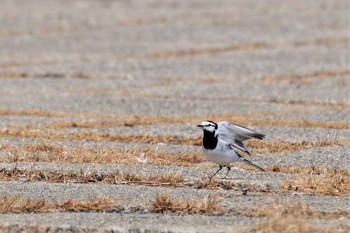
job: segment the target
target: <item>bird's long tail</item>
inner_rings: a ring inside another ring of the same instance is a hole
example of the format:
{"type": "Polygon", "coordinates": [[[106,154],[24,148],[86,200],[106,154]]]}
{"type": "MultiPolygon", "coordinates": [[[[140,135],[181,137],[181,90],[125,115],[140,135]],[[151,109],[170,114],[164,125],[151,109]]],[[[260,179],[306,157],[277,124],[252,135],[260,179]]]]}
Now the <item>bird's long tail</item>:
{"type": "Polygon", "coordinates": [[[248,160],[242,157],[241,156],[242,162],[243,162],[256,168],[260,170],[265,172],[266,171],[262,168],[254,164],[248,160]]]}

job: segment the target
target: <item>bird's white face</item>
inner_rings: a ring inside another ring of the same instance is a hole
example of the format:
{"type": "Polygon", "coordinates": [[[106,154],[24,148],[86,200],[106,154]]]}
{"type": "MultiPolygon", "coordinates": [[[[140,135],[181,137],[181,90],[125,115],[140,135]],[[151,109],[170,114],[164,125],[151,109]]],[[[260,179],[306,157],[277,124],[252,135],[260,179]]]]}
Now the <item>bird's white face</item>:
{"type": "Polygon", "coordinates": [[[217,124],[215,122],[209,121],[204,121],[200,124],[196,126],[203,128],[202,129],[206,131],[213,132],[217,129],[217,124]]]}

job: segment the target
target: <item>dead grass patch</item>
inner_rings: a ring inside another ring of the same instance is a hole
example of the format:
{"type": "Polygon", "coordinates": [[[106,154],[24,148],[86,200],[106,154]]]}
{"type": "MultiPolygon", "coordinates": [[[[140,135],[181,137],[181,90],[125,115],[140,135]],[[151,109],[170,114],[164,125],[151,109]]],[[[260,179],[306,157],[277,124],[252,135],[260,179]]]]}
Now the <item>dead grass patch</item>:
{"type": "Polygon", "coordinates": [[[121,118],[112,120],[96,121],[58,121],[51,123],[47,124],[43,124],[35,126],[35,128],[42,129],[50,129],[73,128],[77,127],[82,128],[92,128],[111,127],[124,126],[131,127],[139,125],[145,125],[156,124],[163,123],[161,124],[172,123],[181,123],[184,121],[179,119],[167,117],[123,117],[121,118]]]}
{"type": "Polygon", "coordinates": [[[111,141],[128,142],[143,143],[154,144],[161,143],[172,144],[195,145],[201,145],[201,137],[185,137],[162,135],[157,135],[153,136],[147,135],[113,135],[106,133],[85,132],[71,133],[67,133],[53,132],[43,131],[35,129],[29,129],[25,127],[7,127],[7,129],[0,131],[0,136],[22,137],[29,138],[55,139],[64,140],[76,140],[83,141],[81,140],[98,141],[111,141]]]}
{"type": "MultiPolygon", "coordinates": [[[[66,133],[41,131],[41,130],[28,129],[24,127],[9,127],[5,130],[0,131],[0,136],[5,136],[35,138],[49,139],[68,140],[74,140],[83,141],[87,140],[92,141],[113,141],[126,142],[141,143],[156,144],[160,143],[182,145],[201,145],[202,141],[202,136],[194,137],[186,137],[163,135],[157,135],[153,136],[149,135],[115,135],[90,132],[66,133]]],[[[270,140],[258,141],[257,140],[247,141],[247,146],[254,149],[259,148],[264,148],[266,149],[259,152],[264,153],[273,153],[287,151],[293,151],[315,147],[334,146],[346,146],[350,145],[350,140],[342,139],[337,139],[331,140],[327,139],[325,140],[321,140],[314,142],[308,142],[304,141],[298,142],[274,141],[270,140]]]]}
{"type": "Polygon", "coordinates": [[[87,118],[105,118],[120,119],[124,119],[129,120],[133,118],[137,119],[143,117],[135,116],[129,116],[112,114],[82,113],[78,113],[58,112],[50,112],[39,110],[34,110],[36,109],[30,110],[25,110],[21,111],[10,109],[0,109],[0,115],[24,116],[28,116],[47,117],[73,117],[86,119],[87,118]]]}
{"type": "MultiPolygon", "coordinates": [[[[62,121],[51,122],[46,124],[40,124],[26,127],[22,127],[22,130],[47,129],[75,128],[92,128],[111,127],[124,126],[131,127],[141,125],[166,124],[186,123],[191,122],[195,124],[203,120],[203,118],[176,118],[172,117],[152,116],[125,116],[119,115],[97,114],[86,114],[54,113],[38,111],[26,111],[4,110],[0,110],[0,115],[34,116],[59,117],[75,117],[84,119],[85,120],[62,121]],[[102,118],[105,120],[96,120],[96,118],[102,118]]],[[[276,112],[255,112],[253,113],[245,114],[244,116],[238,115],[230,115],[229,116],[231,120],[239,122],[245,120],[248,116],[250,117],[265,116],[269,114],[276,114],[276,112]]],[[[208,116],[207,119],[217,119],[219,122],[220,118],[213,116],[208,116]]],[[[221,118],[223,119],[228,116],[227,114],[221,118]]],[[[21,129],[21,126],[16,128],[21,129]]]]}
{"type": "Polygon", "coordinates": [[[80,172],[55,171],[45,170],[37,170],[31,171],[14,168],[12,169],[0,169],[0,180],[20,180],[28,182],[38,182],[61,183],[100,183],[130,185],[130,184],[137,185],[151,186],[172,187],[188,187],[198,189],[223,190],[230,190],[235,189],[240,190],[244,193],[251,192],[268,193],[272,193],[272,189],[268,185],[262,186],[246,183],[237,183],[232,181],[203,179],[189,182],[184,181],[184,178],[181,172],[174,173],[170,172],[152,174],[136,173],[131,173],[124,171],[118,171],[110,173],[90,172],[87,173],[81,170],[80,172]]]}
{"type": "Polygon", "coordinates": [[[4,196],[0,198],[0,213],[34,213],[57,212],[91,212],[108,212],[115,211],[120,208],[117,205],[123,201],[120,199],[113,199],[106,197],[102,197],[89,200],[81,200],[71,199],[60,201],[48,201],[41,199],[36,200],[27,198],[20,196],[4,196]]]}
{"type": "Polygon", "coordinates": [[[296,216],[313,217],[319,217],[319,213],[312,209],[306,204],[302,204],[299,202],[290,203],[284,202],[279,202],[277,201],[272,203],[267,206],[259,206],[255,208],[251,209],[245,209],[234,211],[235,214],[244,215],[244,216],[253,217],[267,217],[272,216],[277,213],[284,216],[288,216],[292,215],[296,216]]]}
{"type": "Polygon", "coordinates": [[[310,208],[307,204],[303,204],[299,202],[290,203],[282,202],[274,202],[267,206],[259,206],[251,210],[239,210],[235,212],[238,214],[250,217],[259,217],[260,219],[250,226],[239,229],[234,229],[241,232],[280,233],[311,233],[315,232],[317,233],[346,232],[349,227],[341,223],[329,228],[317,228],[311,221],[318,219],[337,219],[340,217],[344,216],[344,213],[320,213],[310,208]]]}
{"type": "Polygon", "coordinates": [[[198,200],[176,199],[168,193],[160,193],[153,199],[149,200],[150,210],[151,213],[167,213],[190,214],[200,214],[205,215],[222,214],[223,211],[220,205],[221,201],[218,196],[213,197],[209,197],[202,198],[198,200]]]}
{"type": "Polygon", "coordinates": [[[350,75],[350,70],[338,70],[336,71],[318,71],[309,73],[295,74],[290,74],[274,76],[263,76],[259,79],[262,81],[278,81],[294,79],[314,78],[331,78],[337,76],[341,76],[350,75]]]}
{"type": "Polygon", "coordinates": [[[0,78],[25,78],[29,76],[30,76],[30,74],[23,72],[1,72],[0,74],[0,78]]]}
{"type": "MultiPolygon", "coordinates": [[[[250,117],[237,115],[227,114],[220,116],[214,116],[206,118],[218,122],[224,120],[232,122],[243,125],[250,126],[281,126],[288,127],[286,126],[295,127],[320,128],[348,129],[350,129],[350,124],[347,122],[313,122],[309,121],[289,120],[262,120],[257,118],[260,116],[265,116],[270,114],[274,115],[278,113],[274,112],[274,113],[271,112],[262,112],[254,114],[250,117]]],[[[290,104],[295,104],[299,103],[296,101],[270,100],[258,100],[258,102],[274,102],[278,103],[278,102],[290,104]]],[[[344,103],[338,103],[341,105],[337,106],[337,103],[333,104],[323,103],[317,106],[332,107],[344,107],[344,103]]],[[[300,112],[300,110],[296,111],[295,109],[289,109],[281,111],[281,113],[300,112]]],[[[300,102],[299,104],[308,106],[308,103],[305,102],[300,102]]],[[[311,105],[319,103],[317,102],[313,103],[309,103],[311,105]]],[[[199,118],[194,124],[200,122],[199,118]]]]}
{"type": "Polygon", "coordinates": [[[283,192],[301,192],[307,194],[313,194],[324,195],[337,196],[350,195],[350,177],[346,175],[340,174],[335,173],[334,175],[329,174],[325,175],[326,174],[315,176],[309,176],[301,175],[287,179],[280,184],[280,190],[283,192]]]}
{"type": "Polygon", "coordinates": [[[5,109],[0,109],[0,115],[4,115],[19,116],[28,116],[47,117],[65,117],[63,116],[69,117],[74,116],[74,114],[68,113],[59,113],[49,112],[38,110],[26,110],[20,111],[8,109],[4,110],[5,109]]]}
{"type": "Polygon", "coordinates": [[[301,105],[306,107],[309,106],[325,107],[330,108],[346,108],[350,106],[350,103],[348,102],[334,102],[336,103],[328,102],[311,101],[299,100],[290,100],[276,99],[272,99],[270,100],[266,100],[261,102],[273,103],[282,104],[297,105],[301,105]]]}
{"type": "Polygon", "coordinates": [[[254,233],[335,233],[337,232],[342,233],[349,232],[350,227],[343,224],[335,224],[338,226],[319,227],[315,226],[310,220],[306,220],[300,217],[290,216],[291,217],[282,218],[277,214],[267,219],[259,222],[243,230],[242,232],[249,233],[249,232],[254,233]]]}
{"type": "Polygon", "coordinates": [[[329,213],[324,212],[320,212],[310,207],[307,203],[295,202],[278,201],[274,201],[274,202],[266,206],[258,206],[252,209],[247,209],[235,210],[229,214],[234,214],[243,215],[249,217],[269,217],[273,216],[277,213],[282,216],[286,217],[291,216],[298,216],[303,218],[312,219],[310,218],[317,219],[338,219],[341,217],[349,217],[350,213],[346,211],[337,211],[329,213]]]}
{"type": "Polygon", "coordinates": [[[4,72],[0,73],[0,78],[29,78],[27,77],[34,78],[66,78],[64,77],[74,78],[87,79],[92,77],[88,74],[78,73],[66,73],[68,74],[62,73],[54,73],[50,72],[46,73],[36,73],[18,72],[4,72]]]}
{"type": "Polygon", "coordinates": [[[315,166],[297,167],[284,167],[276,165],[275,166],[267,167],[263,168],[267,171],[274,172],[279,172],[292,174],[296,174],[317,175],[322,175],[331,177],[332,176],[336,175],[349,176],[350,178],[350,170],[341,169],[335,168],[329,168],[321,167],[314,165],[315,166]]]}
{"type": "Polygon", "coordinates": [[[207,54],[215,54],[224,52],[235,51],[242,51],[254,49],[260,49],[265,48],[268,46],[264,43],[252,43],[254,44],[238,45],[232,45],[225,47],[209,48],[211,47],[200,49],[191,49],[179,51],[164,51],[152,53],[141,55],[141,58],[150,58],[154,59],[165,58],[177,57],[192,56],[207,54]]]}
{"type": "Polygon", "coordinates": [[[55,145],[44,143],[37,143],[33,144],[28,144],[21,147],[10,147],[2,149],[9,152],[0,157],[0,162],[47,162],[70,163],[116,163],[139,164],[137,159],[143,152],[146,156],[148,164],[180,166],[196,166],[200,163],[206,160],[204,156],[198,153],[181,153],[161,151],[163,150],[153,149],[130,148],[118,149],[99,147],[95,146],[93,147],[77,146],[73,148],[60,145],[55,145]]]}
{"type": "MultiPolygon", "coordinates": [[[[268,114],[276,114],[276,112],[257,112],[244,115],[236,115],[228,114],[220,116],[211,116],[196,118],[183,118],[148,116],[127,116],[108,114],[86,114],[64,113],[56,113],[31,110],[33,111],[0,110],[0,115],[32,116],[55,117],[74,117],[82,119],[95,118],[110,118],[110,120],[94,121],[83,120],[69,121],[58,121],[47,124],[42,124],[38,125],[21,127],[19,126],[8,126],[3,130],[0,131],[1,136],[36,137],[41,137],[50,138],[49,134],[41,131],[48,129],[73,128],[77,127],[84,128],[94,128],[120,126],[126,126],[131,127],[139,125],[165,124],[190,123],[196,124],[204,119],[210,119],[217,122],[224,119],[233,122],[244,125],[280,126],[308,127],[313,128],[323,128],[346,129],[350,129],[350,124],[347,122],[319,122],[301,121],[293,120],[289,121],[269,120],[260,120],[256,118],[259,116],[265,116],[268,114]]],[[[67,137],[68,139],[72,137],[79,138],[85,137],[89,140],[98,139],[121,140],[126,139],[127,135],[120,135],[120,137],[107,134],[101,134],[89,132],[81,132],[74,134],[66,135],[55,132],[52,137],[62,138],[67,137]]],[[[292,101],[272,100],[268,102],[278,102],[291,104],[314,105],[332,107],[345,107],[349,106],[349,103],[308,103],[301,101],[292,101]]],[[[295,110],[284,110],[283,112],[289,112],[295,110]]]]}
{"type": "Polygon", "coordinates": [[[295,142],[291,142],[276,140],[265,140],[263,141],[259,140],[255,140],[247,141],[246,144],[249,147],[255,149],[262,149],[259,151],[257,151],[258,154],[283,152],[296,151],[300,150],[305,149],[330,146],[349,146],[350,144],[350,140],[334,139],[335,140],[323,139],[325,140],[320,140],[312,142],[302,141],[295,142]]]}
{"type": "Polygon", "coordinates": [[[4,63],[0,63],[0,68],[6,68],[17,67],[21,67],[25,66],[30,65],[29,63],[25,63],[11,62],[6,62],[4,63]]]}
{"type": "MultiPolygon", "coordinates": [[[[0,162],[48,162],[71,163],[119,163],[136,164],[140,163],[135,159],[145,152],[149,164],[179,166],[197,166],[202,162],[207,160],[201,153],[190,153],[168,152],[156,149],[152,149],[130,148],[118,149],[99,147],[95,146],[93,147],[77,146],[73,148],[60,145],[56,145],[44,143],[25,144],[23,147],[10,146],[2,148],[2,150],[9,152],[0,157],[0,162]]],[[[247,146],[253,149],[258,149],[254,154],[274,153],[299,150],[317,147],[330,146],[348,146],[350,141],[344,140],[322,140],[315,142],[297,142],[293,143],[281,141],[248,141],[247,146]]],[[[321,172],[319,167],[314,166],[307,169],[303,168],[290,168],[274,166],[266,169],[274,172],[297,173],[309,171],[316,174],[321,172]]],[[[195,144],[199,143],[202,138],[194,138],[195,144]]],[[[243,165],[237,165],[243,168],[249,170],[249,168],[243,165]]]]}
{"type": "Polygon", "coordinates": [[[302,46],[317,45],[329,45],[333,44],[344,43],[348,44],[349,40],[349,38],[347,37],[329,37],[327,38],[319,38],[312,40],[305,40],[295,41],[291,44],[294,46],[298,47],[302,46]]]}
{"type": "Polygon", "coordinates": [[[267,121],[263,120],[247,120],[246,125],[252,125],[273,126],[286,126],[299,127],[316,128],[320,128],[341,129],[349,129],[350,127],[349,123],[347,122],[319,122],[301,121],[293,120],[287,121],[271,120],[267,121]]]}
{"type": "MultiPolygon", "coordinates": [[[[203,166],[201,163],[207,160],[201,153],[191,152],[186,153],[176,152],[169,152],[153,148],[143,149],[136,147],[132,148],[116,149],[96,146],[92,147],[80,146],[71,147],[59,145],[49,144],[42,142],[40,143],[28,144],[21,147],[4,145],[0,149],[7,152],[0,157],[0,162],[8,162],[12,163],[23,162],[46,162],[69,163],[114,163],[137,164],[141,163],[137,159],[141,154],[145,153],[148,164],[176,166],[193,166],[191,167],[203,166]]],[[[253,149],[257,149],[254,154],[274,153],[290,151],[294,151],[316,147],[329,146],[348,146],[350,141],[344,140],[322,140],[317,142],[299,142],[293,143],[281,141],[248,141],[247,146],[253,149]]],[[[269,171],[276,172],[297,173],[309,171],[316,174],[321,172],[319,168],[315,166],[307,169],[303,168],[290,168],[274,166],[266,169],[269,171]]],[[[249,170],[249,167],[240,164],[236,166],[249,170]]],[[[194,138],[195,144],[200,143],[201,138],[194,138]]]]}
{"type": "MultiPolygon", "coordinates": [[[[138,57],[145,58],[157,59],[162,58],[180,57],[189,56],[196,56],[206,54],[214,54],[235,51],[242,51],[258,49],[272,48],[276,48],[281,45],[275,44],[269,44],[262,42],[257,42],[250,44],[235,45],[231,45],[224,47],[215,47],[217,48],[210,47],[201,49],[195,48],[185,50],[175,51],[163,51],[145,54],[138,57]]],[[[290,42],[290,45],[297,47],[317,44],[318,45],[330,44],[339,43],[343,43],[348,41],[348,38],[339,37],[341,38],[323,38],[314,40],[306,41],[298,41],[290,42]]]]}
{"type": "Polygon", "coordinates": [[[131,173],[123,171],[117,171],[112,173],[108,173],[104,174],[99,172],[89,172],[87,173],[81,170],[80,172],[57,171],[41,170],[35,170],[31,171],[25,170],[20,170],[16,168],[11,169],[0,169],[0,180],[23,180],[33,182],[69,183],[82,183],[101,182],[111,184],[135,184],[153,186],[183,186],[184,179],[180,172],[174,173],[167,172],[165,173],[146,174],[138,173],[131,173]]]}
{"type": "Polygon", "coordinates": [[[268,193],[272,193],[272,189],[269,185],[259,186],[261,185],[256,185],[249,183],[240,183],[230,180],[225,180],[219,179],[221,180],[203,178],[194,182],[189,184],[191,187],[199,189],[221,190],[231,190],[235,189],[243,191],[244,196],[248,191],[251,192],[268,193]]]}

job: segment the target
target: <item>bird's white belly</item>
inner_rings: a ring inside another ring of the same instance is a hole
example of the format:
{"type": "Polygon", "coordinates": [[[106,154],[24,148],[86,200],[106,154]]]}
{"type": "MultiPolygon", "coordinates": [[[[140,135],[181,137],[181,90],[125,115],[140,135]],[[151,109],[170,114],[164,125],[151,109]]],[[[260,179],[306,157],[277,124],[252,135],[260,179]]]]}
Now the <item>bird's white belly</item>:
{"type": "Polygon", "coordinates": [[[202,148],[203,154],[211,161],[220,165],[225,165],[227,166],[234,162],[238,161],[239,159],[239,157],[234,150],[227,148],[224,146],[219,146],[219,145],[213,150],[208,150],[203,147],[202,148]]]}

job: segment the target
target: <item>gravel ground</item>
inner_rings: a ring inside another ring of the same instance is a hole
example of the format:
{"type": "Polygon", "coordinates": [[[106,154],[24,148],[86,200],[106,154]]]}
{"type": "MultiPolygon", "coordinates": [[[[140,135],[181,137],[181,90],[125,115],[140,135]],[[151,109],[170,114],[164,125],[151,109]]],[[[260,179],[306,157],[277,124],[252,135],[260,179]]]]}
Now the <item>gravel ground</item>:
{"type": "MultiPolygon", "coordinates": [[[[150,149],[166,152],[171,156],[200,152],[200,146],[165,143],[122,142],[79,139],[50,139],[46,136],[30,136],[28,132],[56,135],[90,134],[145,136],[197,137],[201,134],[195,124],[207,119],[235,120],[265,133],[267,142],[306,143],[328,141],[329,145],[267,153],[265,148],[254,149],[252,161],[262,167],[312,167],[349,170],[350,138],[349,29],[349,2],[344,0],[277,1],[227,0],[164,1],[156,0],[130,1],[100,1],[78,0],[72,1],[2,0],[0,13],[0,156],[16,155],[27,156],[33,152],[10,152],[29,145],[40,144],[76,149],[80,146],[121,150],[127,148],[150,149]],[[99,126],[98,122],[125,122],[148,116],[150,123],[119,126],[99,126]],[[74,122],[90,122],[90,126],[74,126],[74,122]],[[161,117],[166,117],[176,123],[164,121],[161,117]],[[15,128],[17,135],[10,135],[15,128]]],[[[191,187],[155,187],[134,184],[68,183],[29,182],[24,176],[18,181],[12,179],[0,181],[0,196],[20,195],[29,198],[53,201],[73,198],[83,200],[104,197],[128,199],[123,211],[110,213],[98,212],[8,213],[0,213],[0,232],[20,232],[34,226],[55,232],[105,231],[122,232],[245,232],[244,227],[252,226],[265,219],[261,217],[247,217],[243,215],[161,214],[149,213],[147,202],[161,192],[170,192],[174,198],[201,199],[207,196],[221,195],[224,210],[251,209],[279,202],[291,204],[297,202],[307,205],[321,213],[333,214],[342,211],[336,218],[310,218],[308,223],[319,228],[349,225],[350,199],[345,195],[336,196],[280,191],[280,184],[285,180],[300,175],[280,172],[263,172],[234,168],[229,177],[219,174],[218,181],[269,188],[269,192],[245,191],[239,186],[229,190],[198,189],[191,187]],[[142,211],[131,212],[131,206],[144,206],[142,211]]],[[[107,173],[122,171],[143,175],[180,172],[187,183],[205,179],[218,168],[208,161],[186,166],[108,163],[36,162],[0,163],[0,169],[18,168],[24,171],[92,172],[107,173]]]]}

